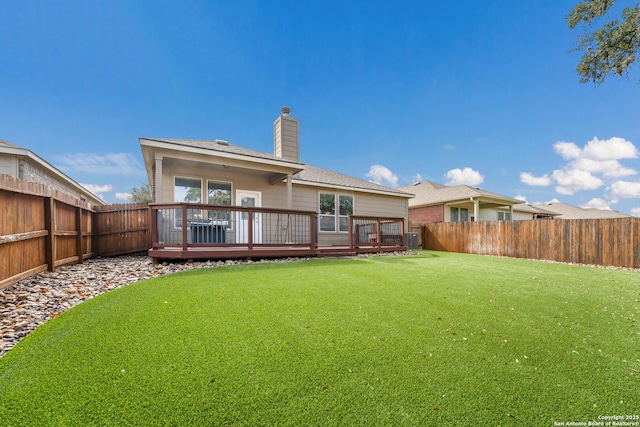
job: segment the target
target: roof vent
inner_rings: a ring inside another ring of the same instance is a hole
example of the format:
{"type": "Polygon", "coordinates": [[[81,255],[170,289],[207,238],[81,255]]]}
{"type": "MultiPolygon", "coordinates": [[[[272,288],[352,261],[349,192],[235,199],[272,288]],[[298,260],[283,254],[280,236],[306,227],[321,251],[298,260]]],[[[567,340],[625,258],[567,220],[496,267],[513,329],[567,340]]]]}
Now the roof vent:
{"type": "Polygon", "coordinates": [[[214,142],[220,145],[227,146],[229,145],[229,142],[225,140],[216,139],[214,142]]]}
{"type": "Polygon", "coordinates": [[[291,108],[287,106],[283,106],[282,108],[281,106],[281,114],[286,117],[289,117],[291,112],[291,108]]]}

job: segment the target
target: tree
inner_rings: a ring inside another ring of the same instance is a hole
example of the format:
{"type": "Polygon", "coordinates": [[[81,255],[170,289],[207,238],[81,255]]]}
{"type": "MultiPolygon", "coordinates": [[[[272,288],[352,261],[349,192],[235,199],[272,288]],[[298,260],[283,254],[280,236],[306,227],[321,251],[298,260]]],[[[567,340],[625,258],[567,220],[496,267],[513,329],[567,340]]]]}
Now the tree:
{"type": "Polygon", "coordinates": [[[640,62],[640,7],[637,2],[634,7],[626,7],[622,10],[620,18],[614,17],[599,27],[595,28],[597,21],[608,13],[617,0],[582,0],[567,16],[569,26],[572,30],[582,23],[583,33],[578,37],[576,51],[581,51],[583,55],[576,70],[580,76],[580,83],[592,82],[600,85],[608,75],[627,76],[631,65],[635,62],[640,62]]]}
{"type": "Polygon", "coordinates": [[[144,184],[139,187],[134,187],[131,192],[130,201],[134,203],[140,203],[151,202],[153,201],[153,197],[150,185],[148,184],[144,184]]]}

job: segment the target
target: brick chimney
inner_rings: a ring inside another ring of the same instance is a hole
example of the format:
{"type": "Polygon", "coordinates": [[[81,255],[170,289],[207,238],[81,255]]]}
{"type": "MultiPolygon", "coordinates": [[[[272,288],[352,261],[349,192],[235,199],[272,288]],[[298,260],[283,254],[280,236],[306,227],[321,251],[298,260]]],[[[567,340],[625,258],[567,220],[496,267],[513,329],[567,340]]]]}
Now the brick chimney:
{"type": "Polygon", "coordinates": [[[290,117],[291,108],[284,105],[281,109],[281,113],[274,123],[274,153],[277,157],[298,162],[299,160],[299,123],[297,119],[290,117]]]}

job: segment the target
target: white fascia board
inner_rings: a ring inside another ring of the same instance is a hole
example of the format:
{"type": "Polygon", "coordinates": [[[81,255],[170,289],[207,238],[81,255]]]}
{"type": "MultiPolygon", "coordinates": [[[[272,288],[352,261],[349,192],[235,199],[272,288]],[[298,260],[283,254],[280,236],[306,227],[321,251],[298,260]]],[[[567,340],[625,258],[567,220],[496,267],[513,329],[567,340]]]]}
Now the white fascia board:
{"type": "Polygon", "coordinates": [[[152,141],[142,138],[140,140],[140,144],[145,146],[173,151],[174,152],[184,152],[213,157],[218,157],[226,159],[249,162],[257,164],[261,164],[280,167],[284,167],[293,171],[298,172],[304,169],[305,165],[302,163],[285,160],[266,159],[254,156],[243,154],[232,153],[187,146],[179,145],[180,149],[176,148],[177,144],[167,143],[156,141],[152,141]],[[150,144],[142,141],[146,141],[153,142],[150,144]]]}

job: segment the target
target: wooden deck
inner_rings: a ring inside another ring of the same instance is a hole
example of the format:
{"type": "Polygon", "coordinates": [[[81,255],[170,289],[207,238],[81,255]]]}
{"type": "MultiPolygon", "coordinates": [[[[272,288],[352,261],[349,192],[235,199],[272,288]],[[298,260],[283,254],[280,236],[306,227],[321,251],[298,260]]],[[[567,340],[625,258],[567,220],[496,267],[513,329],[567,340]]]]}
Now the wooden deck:
{"type": "Polygon", "coordinates": [[[157,260],[166,259],[196,260],[201,259],[255,259],[301,257],[351,257],[359,254],[402,251],[407,249],[404,237],[404,218],[349,217],[349,244],[342,246],[318,246],[317,241],[317,216],[316,212],[258,208],[251,208],[185,203],[168,204],[151,204],[152,232],[152,245],[148,252],[149,256],[157,260]]]}
{"type": "Polygon", "coordinates": [[[388,252],[404,251],[408,248],[405,246],[393,246],[373,247],[351,248],[347,246],[332,247],[320,247],[316,249],[312,249],[295,247],[256,247],[249,249],[246,247],[190,247],[186,251],[181,248],[153,248],[148,251],[149,256],[155,259],[179,259],[192,261],[199,259],[255,259],[301,257],[352,257],[361,254],[366,254],[388,252]]]}

